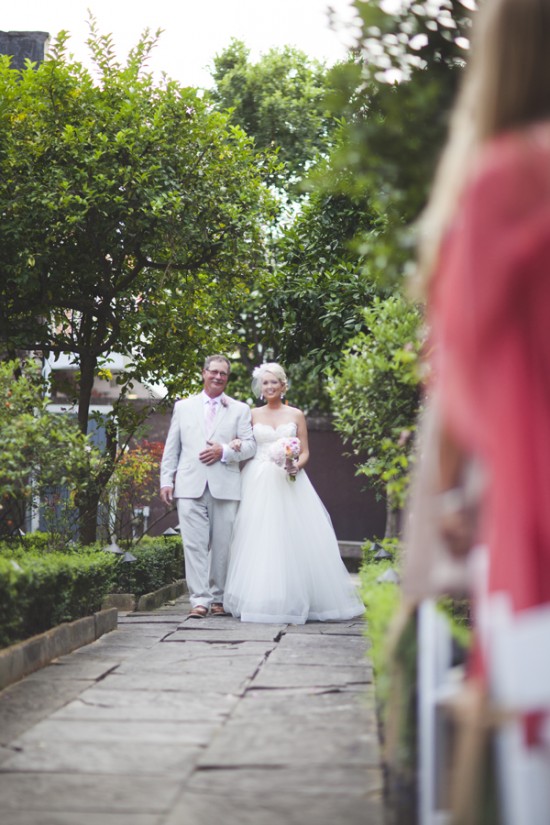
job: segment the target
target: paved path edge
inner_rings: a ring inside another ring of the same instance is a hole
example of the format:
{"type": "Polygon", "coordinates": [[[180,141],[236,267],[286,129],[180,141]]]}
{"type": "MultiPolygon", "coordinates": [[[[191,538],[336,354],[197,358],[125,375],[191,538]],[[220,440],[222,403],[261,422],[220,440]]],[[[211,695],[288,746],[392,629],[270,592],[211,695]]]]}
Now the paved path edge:
{"type": "Polygon", "coordinates": [[[181,579],[174,582],[167,584],[155,591],[145,594],[140,597],[136,597],[134,593],[120,593],[110,594],[105,597],[102,607],[105,609],[111,607],[117,608],[120,612],[148,611],[157,609],[167,602],[173,601],[187,592],[187,588],[185,579],[181,579]]]}
{"type": "Polygon", "coordinates": [[[118,609],[111,607],[69,623],[64,623],[0,651],[0,690],[48,664],[55,659],[94,641],[118,626],[118,609]]]}

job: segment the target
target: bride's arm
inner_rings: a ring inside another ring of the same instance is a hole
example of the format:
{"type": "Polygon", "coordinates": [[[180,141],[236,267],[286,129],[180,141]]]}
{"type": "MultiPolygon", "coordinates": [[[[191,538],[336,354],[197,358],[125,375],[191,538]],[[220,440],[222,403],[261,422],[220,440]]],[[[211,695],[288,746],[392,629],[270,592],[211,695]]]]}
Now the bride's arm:
{"type": "Polygon", "coordinates": [[[307,426],[305,416],[301,411],[297,411],[297,436],[300,441],[300,455],[297,461],[297,468],[302,469],[309,459],[309,450],[307,426]]]}

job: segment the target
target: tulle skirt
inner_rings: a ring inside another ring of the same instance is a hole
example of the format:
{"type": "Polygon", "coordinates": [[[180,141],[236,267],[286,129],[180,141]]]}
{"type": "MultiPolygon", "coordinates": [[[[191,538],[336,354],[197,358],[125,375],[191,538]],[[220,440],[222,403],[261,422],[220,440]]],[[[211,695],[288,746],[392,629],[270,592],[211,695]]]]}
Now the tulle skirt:
{"type": "Polygon", "coordinates": [[[290,481],[285,471],[272,462],[254,459],[245,466],[242,476],[242,497],[234,528],[224,600],[225,609],[243,621],[253,622],[302,624],[308,620],[319,621],[349,619],[363,614],[364,607],[341,558],[336,537],[328,514],[305,472],[300,470],[294,482],[290,481]]]}

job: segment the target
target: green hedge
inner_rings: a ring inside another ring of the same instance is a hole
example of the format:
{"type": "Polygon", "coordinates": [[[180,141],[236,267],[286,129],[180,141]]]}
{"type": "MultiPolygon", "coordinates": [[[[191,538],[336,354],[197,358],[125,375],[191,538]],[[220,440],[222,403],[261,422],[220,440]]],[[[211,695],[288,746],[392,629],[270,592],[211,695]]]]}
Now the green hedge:
{"type": "Polygon", "coordinates": [[[145,538],[130,551],[137,560],[126,563],[121,556],[104,551],[100,544],[85,548],[75,545],[62,552],[48,550],[46,538],[38,534],[35,538],[27,537],[21,541],[0,544],[0,648],[47,630],[63,622],[72,621],[100,610],[103,600],[108,593],[130,592],[140,597],[184,576],[181,539],[145,538]]]}
{"type": "Polygon", "coordinates": [[[366,607],[367,633],[371,643],[370,655],[376,677],[377,695],[378,702],[383,705],[387,697],[388,685],[387,652],[387,638],[388,628],[400,604],[400,589],[393,583],[377,582],[378,578],[390,568],[399,571],[400,563],[399,555],[400,551],[397,539],[381,539],[378,544],[394,555],[394,560],[374,561],[374,548],[370,542],[363,546],[364,558],[359,572],[361,595],[366,607]]]}
{"type": "MultiPolygon", "coordinates": [[[[377,581],[389,567],[400,573],[402,548],[397,540],[383,539],[379,543],[394,556],[392,560],[374,561],[374,547],[368,542],[364,547],[364,559],[360,572],[361,594],[366,606],[367,634],[371,641],[371,656],[375,673],[377,711],[384,748],[391,741],[391,756],[385,766],[385,796],[388,822],[404,825],[416,825],[418,760],[417,749],[418,730],[417,709],[417,665],[418,643],[416,610],[407,614],[402,609],[402,596],[399,585],[377,581]],[[398,632],[395,623],[397,616],[401,619],[398,632]]],[[[455,657],[468,648],[471,636],[469,606],[468,601],[443,598],[436,602],[447,620],[456,644],[455,657]]],[[[494,822],[488,815],[486,819],[480,818],[480,822],[494,822]]]]}
{"type": "Polygon", "coordinates": [[[116,573],[116,560],[110,555],[84,550],[74,554],[50,553],[39,556],[29,553],[24,557],[18,553],[16,558],[10,558],[5,555],[0,556],[0,646],[3,647],[41,632],[63,622],[71,621],[99,610],[106,594],[111,591],[116,573]]]}
{"type": "Polygon", "coordinates": [[[116,580],[112,593],[133,593],[138,597],[155,590],[184,577],[183,551],[181,539],[177,537],[172,539],[154,538],[146,537],[136,546],[129,551],[136,557],[136,561],[128,563],[118,561],[116,580]]]}

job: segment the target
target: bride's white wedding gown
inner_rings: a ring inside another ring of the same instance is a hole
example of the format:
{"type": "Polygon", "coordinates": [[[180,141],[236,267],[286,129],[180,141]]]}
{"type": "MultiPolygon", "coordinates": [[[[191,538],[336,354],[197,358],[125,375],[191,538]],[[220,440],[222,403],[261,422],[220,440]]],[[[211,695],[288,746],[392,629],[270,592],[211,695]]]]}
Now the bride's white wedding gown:
{"type": "Polygon", "coordinates": [[[253,622],[303,624],[307,619],[317,621],[347,619],[362,615],[364,608],[341,558],[336,537],[328,513],[304,471],[298,472],[295,482],[290,481],[285,471],[271,460],[270,451],[279,438],[296,436],[296,426],[293,422],[275,428],[258,422],[253,428],[258,447],[255,457],[245,465],[242,474],[242,497],[235,524],[224,601],[224,609],[243,620],[253,622]]]}

